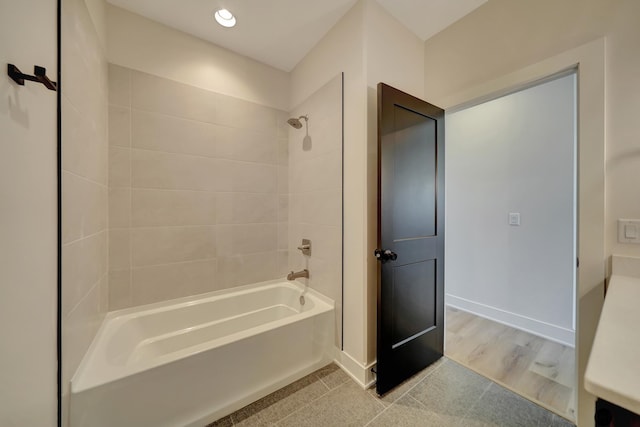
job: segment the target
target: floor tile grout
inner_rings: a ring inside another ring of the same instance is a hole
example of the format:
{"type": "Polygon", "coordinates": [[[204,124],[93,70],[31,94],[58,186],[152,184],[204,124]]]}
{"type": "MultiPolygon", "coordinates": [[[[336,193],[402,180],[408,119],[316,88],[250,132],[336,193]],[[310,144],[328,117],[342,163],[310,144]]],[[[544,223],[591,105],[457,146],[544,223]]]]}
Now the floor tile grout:
{"type": "Polygon", "coordinates": [[[378,418],[384,414],[392,405],[388,405],[390,406],[385,407],[381,412],[377,414],[362,427],[364,427],[368,426],[372,423],[378,418]]]}
{"type": "Polygon", "coordinates": [[[328,384],[326,384],[322,378],[317,375],[315,375],[317,379],[318,380],[330,391],[331,389],[328,384]]]}
{"type": "MultiPolygon", "coordinates": [[[[422,406],[424,406],[423,404],[409,394],[412,390],[424,381],[440,368],[440,367],[449,360],[444,360],[430,372],[399,396],[395,399],[388,405],[383,404],[380,398],[376,398],[376,396],[372,396],[375,400],[379,402],[384,408],[381,412],[375,415],[369,422],[364,425],[364,427],[368,426],[381,416],[401,399],[406,396],[417,402],[422,406]]],[[[440,361],[441,359],[437,360],[440,361]]]]}
{"type": "MultiPolygon", "coordinates": [[[[333,389],[326,388],[329,389],[324,393],[316,398],[308,402],[304,405],[298,408],[292,412],[281,418],[276,421],[273,425],[277,425],[282,421],[299,412],[305,408],[309,406],[326,395],[335,390],[337,390],[344,386],[348,382],[344,382],[338,386],[333,389]]],[[[319,377],[318,379],[322,381],[319,377]]],[[[323,383],[323,385],[325,385],[326,386],[327,385],[323,383]]]]}
{"type": "MultiPolygon", "coordinates": [[[[277,425],[281,421],[290,416],[314,402],[331,391],[330,387],[322,380],[323,379],[316,374],[318,373],[312,373],[314,379],[316,380],[309,384],[310,385],[319,381],[320,381],[322,385],[326,388],[325,392],[321,394],[321,395],[292,412],[280,418],[270,425],[277,425]]],[[[237,411],[231,414],[230,413],[230,418],[234,427],[237,423],[234,416],[237,411]]],[[[336,389],[343,385],[341,384],[340,386],[336,387],[336,389]]],[[[289,387],[286,386],[282,388],[289,387]]],[[[264,396],[266,397],[270,395],[264,396]]]]}
{"type": "MultiPolygon", "coordinates": [[[[415,384],[395,399],[391,402],[389,406],[394,404],[403,397],[412,391],[412,390],[419,385],[446,363],[448,363],[450,360],[443,355],[441,359],[434,363],[440,362],[439,365],[434,368],[415,384]]],[[[426,369],[429,367],[425,368],[426,369]]]]}
{"type": "MultiPolygon", "coordinates": [[[[294,407],[292,412],[282,415],[272,421],[267,421],[280,412],[270,412],[269,417],[262,417],[261,413],[265,408],[251,414],[251,417],[241,420],[237,420],[237,412],[229,415],[228,424],[237,426],[241,424],[279,426],[292,422],[313,426],[324,426],[327,420],[324,412],[331,411],[336,396],[340,396],[341,402],[346,396],[356,395],[363,408],[368,408],[367,412],[361,412],[358,425],[369,427],[375,424],[389,424],[398,416],[400,421],[405,415],[414,420],[412,425],[417,425],[415,416],[425,410],[437,425],[447,425],[449,414],[430,407],[432,397],[424,396],[418,391],[419,396],[415,396],[411,393],[419,386],[432,379],[437,383],[445,381],[449,374],[459,371],[463,372],[462,380],[479,385],[473,394],[468,395],[464,403],[459,403],[453,419],[456,424],[471,419],[474,413],[485,414],[489,405],[495,400],[493,395],[485,399],[493,387],[500,396],[502,389],[512,394],[510,390],[495,382],[481,375],[482,382],[478,382],[476,378],[463,373],[474,371],[444,356],[438,364],[395,399],[387,401],[373,394],[375,390],[363,389],[350,378],[343,378],[338,375],[331,376],[335,371],[325,373],[324,378],[320,372],[311,373],[307,385],[294,393],[313,385],[315,392],[307,397],[322,393],[298,407],[294,407]],[[319,412],[314,410],[314,405],[319,405],[324,409],[319,412]],[[339,380],[343,382],[330,389],[329,383],[336,384],[339,380]],[[450,367],[441,371],[442,366],[450,367]],[[428,399],[423,402],[419,397],[428,399]],[[323,386],[313,384],[320,382],[323,386]],[[375,400],[376,404],[372,403],[370,399],[375,400]],[[301,411],[309,411],[308,415],[301,411]],[[404,404],[398,404],[403,399],[404,404]],[[370,397],[363,397],[362,393],[370,397]],[[336,394],[328,397],[332,393],[336,394]]],[[[538,417],[535,426],[555,425],[553,421],[557,415],[549,412],[546,418],[538,417]]],[[[347,424],[356,420],[350,418],[346,412],[341,419],[347,424]]],[[[489,414],[485,421],[494,420],[489,414]]],[[[527,403],[545,409],[532,402],[527,403]]],[[[298,403],[303,403],[305,399],[300,399],[298,403]]],[[[520,398],[523,402],[529,400],[520,398]]]]}

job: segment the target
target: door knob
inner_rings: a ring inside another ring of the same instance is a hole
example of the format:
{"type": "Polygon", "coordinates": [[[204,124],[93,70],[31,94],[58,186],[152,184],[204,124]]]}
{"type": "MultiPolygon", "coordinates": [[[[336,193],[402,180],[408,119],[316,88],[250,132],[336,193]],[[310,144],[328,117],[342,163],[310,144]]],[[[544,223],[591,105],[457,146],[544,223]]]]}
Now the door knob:
{"type": "Polygon", "coordinates": [[[374,254],[377,259],[382,262],[391,261],[395,261],[397,258],[397,254],[392,251],[388,249],[384,250],[380,249],[375,249],[374,254]]]}

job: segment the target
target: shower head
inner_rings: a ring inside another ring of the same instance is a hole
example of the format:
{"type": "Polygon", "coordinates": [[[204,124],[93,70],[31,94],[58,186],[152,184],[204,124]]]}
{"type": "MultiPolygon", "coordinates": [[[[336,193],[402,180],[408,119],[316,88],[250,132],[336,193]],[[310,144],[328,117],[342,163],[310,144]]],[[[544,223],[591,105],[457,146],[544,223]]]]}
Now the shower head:
{"type": "Polygon", "coordinates": [[[291,118],[287,120],[288,124],[296,129],[299,129],[303,127],[302,123],[300,119],[304,119],[306,124],[308,120],[308,116],[304,115],[301,116],[297,118],[291,118]]]}

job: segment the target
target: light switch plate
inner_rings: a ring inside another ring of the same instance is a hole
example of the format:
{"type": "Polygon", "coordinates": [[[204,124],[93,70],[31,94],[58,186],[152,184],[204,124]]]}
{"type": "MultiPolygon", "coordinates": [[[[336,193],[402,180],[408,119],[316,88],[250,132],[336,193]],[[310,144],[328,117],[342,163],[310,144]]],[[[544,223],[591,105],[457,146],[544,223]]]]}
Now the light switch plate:
{"type": "Polygon", "coordinates": [[[509,225],[516,226],[520,226],[520,213],[509,213],[509,225]]]}
{"type": "Polygon", "coordinates": [[[640,244],[640,220],[630,219],[618,219],[618,243],[631,243],[640,244]]]}

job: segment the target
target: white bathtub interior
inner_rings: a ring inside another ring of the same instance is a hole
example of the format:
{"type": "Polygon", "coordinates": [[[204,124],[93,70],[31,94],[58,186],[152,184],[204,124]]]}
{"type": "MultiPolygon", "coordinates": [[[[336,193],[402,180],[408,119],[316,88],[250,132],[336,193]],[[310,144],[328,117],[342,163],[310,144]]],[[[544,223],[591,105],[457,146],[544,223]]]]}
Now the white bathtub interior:
{"type": "Polygon", "coordinates": [[[217,292],[109,313],[72,381],[71,392],[71,426],[154,426],[197,425],[217,419],[331,362],[334,350],[334,302],[322,295],[301,285],[277,280],[242,287],[236,290],[217,292]],[[304,295],[305,305],[300,304],[300,295],[304,295]]]}

